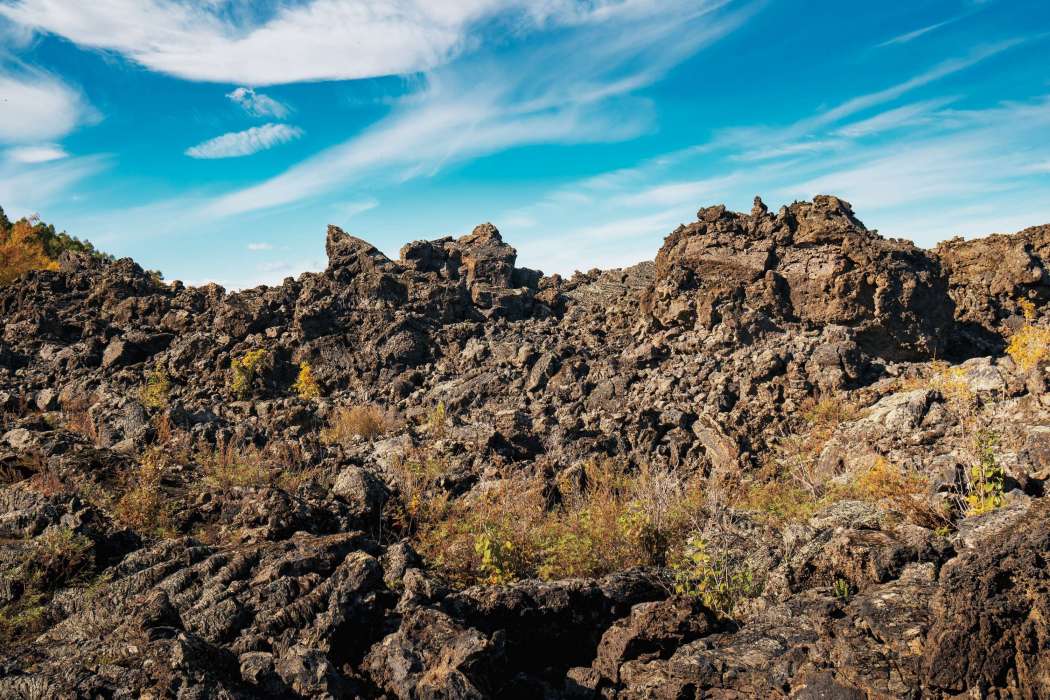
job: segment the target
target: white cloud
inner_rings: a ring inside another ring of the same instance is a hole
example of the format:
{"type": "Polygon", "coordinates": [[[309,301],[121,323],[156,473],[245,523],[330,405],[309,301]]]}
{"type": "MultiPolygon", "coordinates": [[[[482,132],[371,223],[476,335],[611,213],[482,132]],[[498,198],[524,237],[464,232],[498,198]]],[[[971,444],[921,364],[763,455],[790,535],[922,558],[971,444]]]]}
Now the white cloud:
{"type": "Polygon", "coordinates": [[[624,3],[617,14],[606,8],[605,21],[594,20],[539,47],[480,60],[459,63],[429,75],[425,89],[363,134],[324,152],[259,185],[220,197],[208,208],[211,216],[225,216],[295,202],[323,194],[356,179],[381,175],[404,179],[431,175],[450,163],[526,144],[616,141],[636,136],[650,126],[648,103],[629,97],[632,92],[654,82],[676,63],[736,28],[752,12],[752,7],[726,14],[718,13],[724,3],[675,0],[659,4],[637,0],[624,3]]]}
{"type": "Polygon", "coordinates": [[[94,114],[76,91],[58,79],[42,71],[28,69],[15,73],[0,73],[0,143],[23,144],[54,140],[65,135],[82,123],[92,118],[94,114]]]}
{"type": "Polygon", "coordinates": [[[543,270],[547,274],[558,273],[568,276],[581,267],[588,269],[595,267],[603,268],[622,267],[653,258],[663,239],[674,225],[682,221],[682,213],[678,208],[590,225],[584,225],[560,231],[554,236],[530,240],[518,245],[520,265],[543,270]]]}
{"type": "MultiPolygon", "coordinates": [[[[879,115],[865,122],[856,122],[835,133],[816,138],[816,134],[840,124],[854,116],[898,99],[913,91],[965,70],[1027,41],[1022,38],[1007,40],[974,48],[966,55],[945,60],[927,70],[908,79],[881,90],[856,96],[837,105],[785,126],[754,126],[734,127],[720,131],[712,142],[706,145],[706,150],[732,150],[737,160],[765,160],[776,157],[793,158],[815,145],[832,146],[829,136],[847,136],[858,137],[881,130],[888,130],[910,119],[919,120],[922,109],[931,110],[937,105],[919,103],[912,115],[906,111],[879,115]],[[852,126],[853,134],[846,133],[852,126]]],[[[947,103],[952,98],[943,98],[941,103],[947,103]]]]}
{"type": "Polygon", "coordinates": [[[46,211],[47,206],[62,196],[68,196],[68,190],[76,184],[106,168],[110,160],[103,156],[90,156],[29,165],[12,161],[0,161],[0,201],[10,218],[46,211]]]}
{"type": "Polygon", "coordinates": [[[204,142],[185,151],[186,155],[199,159],[217,159],[247,156],[294,140],[302,136],[302,130],[288,125],[271,123],[238,132],[227,133],[204,142]]]}
{"type": "Polygon", "coordinates": [[[272,244],[263,242],[254,242],[247,245],[247,249],[254,252],[261,251],[265,251],[272,250],[273,248],[272,244]]]}
{"type": "Polygon", "coordinates": [[[308,81],[351,79],[418,72],[438,67],[480,40],[469,32],[474,23],[497,18],[523,28],[561,23],[578,25],[641,14],[659,4],[656,0],[595,0],[584,4],[574,0],[462,0],[451,2],[431,0],[403,0],[380,3],[367,0],[313,0],[252,6],[242,0],[211,0],[195,3],[172,0],[108,0],[93,2],[70,2],[66,0],[18,0],[0,5],[0,16],[35,30],[60,35],[82,46],[116,51],[150,69],[193,80],[259,85],[308,81]]]}
{"type": "Polygon", "coordinates": [[[366,199],[343,202],[333,205],[332,209],[335,215],[341,219],[349,219],[366,212],[374,209],[379,206],[379,202],[374,198],[368,198],[366,199]]]}
{"type": "Polygon", "coordinates": [[[853,98],[834,108],[820,114],[804,123],[808,127],[822,126],[834,123],[867,109],[896,99],[911,91],[974,66],[983,61],[999,54],[1024,42],[1024,39],[1012,39],[985,46],[977,47],[966,56],[947,60],[912,78],[883,90],[853,98]]]}
{"type": "Polygon", "coordinates": [[[28,164],[42,163],[66,158],[69,154],[62,148],[54,144],[38,144],[40,145],[12,147],[5,152],[5,156],[8,160],[19,163],[28,164]]]}
{"type": "Polygon", "coordinates": [[[953,18],[908,32],[894,37],[875,46],[879,48],[894,45],[908,43],[928,33],[950,24],[962,18],[962,16],[958,16],[953,18]]]}
{"type": "Polygon", "coordinates": [[[935,111],[952,102],[955,98],[945,98],[928,100],[906,105],[883,112],[872,117],[848,124],[838,129],[836,135],[852,138],[865,137],[904,127],[928,123],[935,111]]]}
{"type": "Polygon", "coordinates": [[[256,92],[253,88],[239,87],[226,95],[226,97],[242,107],[245,111],[254,116],[261,117],[270,116],[283,120],[289,113],[289,108],[284,104],[262,93],[256,92]]]}

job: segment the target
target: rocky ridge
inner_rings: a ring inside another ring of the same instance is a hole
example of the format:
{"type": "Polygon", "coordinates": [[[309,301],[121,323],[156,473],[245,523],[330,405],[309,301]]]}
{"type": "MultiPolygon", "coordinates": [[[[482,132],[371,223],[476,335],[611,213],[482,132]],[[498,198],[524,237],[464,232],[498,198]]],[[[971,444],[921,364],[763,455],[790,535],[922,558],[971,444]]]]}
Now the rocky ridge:
{"type": "Polygon", "coordinates": [[[328,269],[244,292],[160,283],[131,260],[109,262],[67,252],[56,272],[35,272],[0,290],[0,562],[1,696],[6,697],[668,697],[969,697],[1034,698],[1050,695],[1049,508],[1043,492],[1050,473],[1050,374],[1045,359],[1006,351],[1012,337],[1045,328],[1050,308],[1050,226],[924,249],[868,231],[842,199],[819,197],[771,212],[757,199],[749,215],[711,206],[667,237],[654,262],[563,278],[516,267],[516,252],[489,223],[462,237],[408,243],[396,261],[334,226],[327,232],[328,269]],[[525,475],[557,501],[585,464],[601,458],[702,484],[696,537],[743,554],[760,581],[732,611],[679,588],[662,562],[583,578],[502,580],[463,587],[423,556],[403,518],[389,508],[407,488],[398,475],[408,456],[422,452],[442,461],[430,493],[464,503],[525,475]],[[295,480],[209,482],[200,445],[219,455],[235,444],[247,454],[222,463],[227,471],[279,451],[295,480]],[[342,409],[375,405],[396,419],[382,429],[350,440],[326,440],[342,409]],[[923,493],[858,495],[885,463],[908,475],[923,493]],[[1001,476],[991,507],[974,507],[974,467],[989,455],[1001,476]],[[298,396],[292,385],[307,364],[321,396],[298,396]],[[239,391],[230,391],[238,362],[259,352],[239,391]],[[815,407],[840,406],[833,421],[805,419],[815,407]],[[770,483],[792,488],[787,504],[767,498],[770,483]],[[166,385],[160,402],[142,390],[160,376],[166,385]],[[809,496],[811,509],[781,517],[809,496]]]}

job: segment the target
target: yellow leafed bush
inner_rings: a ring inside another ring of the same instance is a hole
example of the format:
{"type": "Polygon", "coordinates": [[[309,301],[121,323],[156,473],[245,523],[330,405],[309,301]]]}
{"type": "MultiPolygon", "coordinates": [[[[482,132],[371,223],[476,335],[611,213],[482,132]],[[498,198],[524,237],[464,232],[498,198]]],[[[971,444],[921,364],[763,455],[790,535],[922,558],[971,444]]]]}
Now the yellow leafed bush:
{"type": "Polygon", "coordinates": [[[313,374],[311,365],[307,362],[302,362],[299,366],[298,376],[293,388],[299,397],[306,400],[317,398],[320,396],[320,388],[313,374]]]}

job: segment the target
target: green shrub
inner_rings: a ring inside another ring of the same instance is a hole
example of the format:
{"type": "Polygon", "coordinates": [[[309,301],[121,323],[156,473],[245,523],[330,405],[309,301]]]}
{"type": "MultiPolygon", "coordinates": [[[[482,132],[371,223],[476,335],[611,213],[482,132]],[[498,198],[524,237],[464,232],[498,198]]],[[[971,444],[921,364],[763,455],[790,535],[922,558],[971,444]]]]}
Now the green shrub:
{"type": "Polygon", "coordinates": [[[709,609],[730,618],[743,600],[758,595],[760,588],[755,581],[754,571],[740,556],[725,547],[712,552],[709,543],[699,535],[692,535],[687,541],[686,545],[673,562],[671,567],[675,577],[675,589],[679,594],[699,597],[709,609]]]}
{"type": "Polygon", "coordinates": [[[979,430],[974,439],[974,445],[977,461],[971,468],[969,490],[966,500],[969,507],[968,514],[976,516],[990,512],[1000,507],[1003,503],[1004,483],[1004,471],[997,461],[996,455],[999,439],[995,432],[988,430],[979,430]]]}
{"type": "Polygon", "coordinates": [[[837,578],[834,582],[832,591],[835,597],[843,602],[848,602],[851,595],[850,585],[845,579],[837,578]]]}

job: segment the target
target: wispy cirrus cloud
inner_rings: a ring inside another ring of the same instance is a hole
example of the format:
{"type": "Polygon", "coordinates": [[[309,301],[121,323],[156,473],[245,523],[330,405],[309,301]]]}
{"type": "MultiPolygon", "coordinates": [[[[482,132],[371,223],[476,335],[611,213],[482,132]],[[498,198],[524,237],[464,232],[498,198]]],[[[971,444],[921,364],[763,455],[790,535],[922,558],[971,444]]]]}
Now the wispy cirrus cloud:
{"type": "Polygon", "coordinates": [[[404,0],[394,3],[379,3],[366,0],[312,0],[294,3],[249,3],[242,0],[211,0],[194,4],[175,0],[113,0],[71,3],[66,0],[15,0],[0,5],[0,16],[35,31],[58,35],[82,46],[116,51],[147,68],[190,80],[247,84],[256,86],[307,81],[351,79],[410,73],[435,69],[478,43],[469,30],[479,22],[500,22],[517,30],[558,24],[575,26],[617,15],[626,16],[660,5],[654,0],[543,0],[458,0],[452,3],[429,0],[404,0]],[[295,51],[279,50],[294,45],[295,51]]]}
{"type": "Polygon", "coordinates": [[[239,87],[226,95],[226,97],[243,108],[247,113],[257,117],[271,116],[281,120],[287,117],[290,111],[289,107],[283,103],[267,95],[247,87],[239,87]]]}
{"type": "Polygon", "coordinates": [[[61,138],[83,123],[94,120],[98,116],[79,92],[58,78],[44,71],[19,66],[7,72],[0,68],[0,143],[15,144],[29,144],[61,138]]]}
{"type": "Polygon", "coordinates": [[[65,158],[70,155],[61,147],[54,144],[41,144],[30,146],[19,146],[8,149],[4,154],[6,159],[15,163],[32,164],[48,162],[65,158]]]}
{"type": "MultiPolygon", "coordinates": [[[[844,136],[855,137],[891,128],[895,122],[900,123],[917,118],[923,110],[929,111],[936,103],[922,102],[907,106],[902,111],[885,113],[859,122],[846,123],[850,119],[881,106],[890,104],[921,88],[927,87],[945,78],[960,73],[1026,42],[1027,38],[1015,38],[975,47],[963,55],[946,59],[918,74],[885,88],[856,96],[790,124],[782,126],[759,125],[727,128],[719,131],[715,139],[706,146],[707,150],[731,150],[737,160],[766,160],[770,158],[799,155],[805,152],[814,153],[843,146],[840,139],[844,136]]],[[[940,101],[949,101],[953,98],[940,98],[940,101]]]]}
{"type": "Polygon", "coordinates": [[[681,60],[736,29],[754,10],[754,4],[728,9],[724,1],[692,2],[677,0],[663,3],[636,0],[619,3],[597,3],[571,17],[576,25],[572,33],[563,33],[526,52],[512,50],[458,63],[428,74],[425,88],[363,134],[329,149],[267,181],[217,198],[207,209],[208,216],[226,216],[313,198],[362,178],[383,175],[399,180],[432,175],[448,164],[518,146],[545,143],[611,142],[636,136],[651,126],[649,105],[631,95],[656,81],[681,60]]]}
{"type": "Polygon", "coordinates": [[[881,48],[889,46],[908,43],[938,29],[951,24],[963,18],[966,15],[961,15],[949,19],[898,35],[876,45],[876,48],[881,48]]]}
{"type": "Polygon", "coordinates": [[[32,164],[0,160],[0,201],[9,215],[20,216],[42,211],[49,205],[61,197],[68,196],[69,190],[86,179],[103,171],[111,165],[111,157],[97,155],[32,164]]]}
{"type": "Polygon", "coordinates": [[[697,207],[723,202],[745,211],[756,192],[775,205],[824,193],[836,194],[854,202],[865,221],[889,235],[908,237],[927,247],[950,236],[1007,232],[1050,220],[1050,145],[1041,135],[1050,131],[1050,94],[1022,102],[1005,102],[978,109],[952,109],[962,99],[956,95],[937,96],[886,108],[917,87],[964,70],[1021,42],[1013,41],[976,49],[965,57],[950,59],[886,89],[862,95],[784,126],[768,125],[745,126],[717,134],[712,140],[562,186],[531,206],[518,207],[495,220],[528,221],[530,231],[558,233],[518,246],[522,261],[550,272],[570,273],[578,260],[598,258],[608,265],[653,258],[663,237],[679,222],[691,221],[697,207]],[[613,247],[595,245],[610,238],[618,242],[613,247]],[[580,209],[600,215],[577,216],[580,209]]]}
{"type": "Polygon", "coordinates": [[[217,159],[243,157],[292,141],[301,137],[303,133],[302,129],[284,124],[270,123],[257,127],[253,127],[243,131],[226,133],[185,150],[187,156],[197,159],[217,159]]]}

